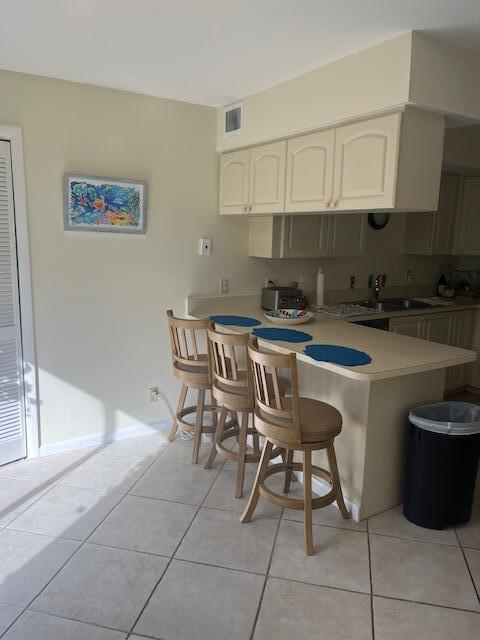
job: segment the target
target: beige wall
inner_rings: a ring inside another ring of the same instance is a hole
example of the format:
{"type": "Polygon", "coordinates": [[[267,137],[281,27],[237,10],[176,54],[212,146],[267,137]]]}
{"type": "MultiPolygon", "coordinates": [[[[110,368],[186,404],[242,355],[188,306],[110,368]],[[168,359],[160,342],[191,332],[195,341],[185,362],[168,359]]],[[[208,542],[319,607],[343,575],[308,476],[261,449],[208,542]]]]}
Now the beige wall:
{"type": "MultiPolygon", "coordinates": [[[[248,258],[248,220],[233,217],[223,218],[217,215],[218,168],[216,150],[216,109],[95,87],[0,71],[0,123],[23,127],[33,284],[35,333],[39,372],[41,439],[42,445],[166,418],[164,407],[146,404],[147,386],[158,385],[174,405],[178,388],[171,375],[165,317],[167,307],[183,311],[186,295],[218,293],[218,277],[229,277],[231,293],[258,292],[266,276],[285,282],[302,279],[312,287],[319,260],[268,261],[248,258]],[[149,188],[147,234],[143,236],[63,231],[62,175],[65,171],[146,179],[149,188]],[[208,258],[195,255],[200,236],[213,236],[213,255],[208,258]]],[[[390,283],[402,283],[407,268],[412,268],[419,283],[436,281],[439,259],[401,257],[403,215],[395,218],[380,235],[369,230],[367,244],[368,258],[322,260],[328,288],[348,289],[350,274],[355,274],[363,287],[369,272],[387,273],[390,283]]],[[[369,67],[369,79],[373,83],[379,67],[369,67]]],[[[396,100],[399,94],[390,86],[390,100],[396,100]]],[[[401,39],[391,47],[404,49],[401,39]]],[[[346,110],[349,100],[346,94],[343,99],[346,110]]],[[[365,97],[365,109],[373,102],[365,97]]]]}
{"type": "Polygon", "coordinates": [[[477,175],[480,170],[480,123],[479,125],[458,127],[446,130],[444,152],[444,164],[448,166],[463,167],[467,169],[474,170],[477,175]]]}
{"type": "Polygon", "coordinates": [[[409,99],[412,103],[446,113],[459,115],[465,117],[480,119],[480,57],[446,45],[422,34],[413,32],[412,37],[411,71],[409,99]]]}
{"type": "Polygon", "coordinates": [[[185,295],[195,292],[216,292],[218,276],[229,277],[232,289],[257,289],[261,280],[256,265],[247,259],[247,222],[220,219],[217,214],[217,158],[215,150],[215,109],[89,86],[0,71],[0,122],[23,127],[33,285],[36,345],[39,371],[41,434],[42,445],[167,417],[162,406],[146,405],[146,388],[157,383],[173,403],[178,389],[170,374],[169,353],[164,313],[169,306],[183,312],[185,295]],[[63,231],[62,175],[67,171],[145,179],[149,187],[147,232],[145,236],[63,231]],[[196,256],[197,240],[202,234],[214,236],[214,255],[209,258],[196,256]]]}
{"type": "Polygon", "coordinates": [[[343,119],[405,103],[408,99],[410,66],[411,34],[407,33],[351,55],[266,90],[247,97],[244,102],[245,114],[244,129],[241,134],[224,139],[222,132],[223,111],[219,108],[218,135],[218,149],[227,149],[250,144],[327,124],[343,119]]]}

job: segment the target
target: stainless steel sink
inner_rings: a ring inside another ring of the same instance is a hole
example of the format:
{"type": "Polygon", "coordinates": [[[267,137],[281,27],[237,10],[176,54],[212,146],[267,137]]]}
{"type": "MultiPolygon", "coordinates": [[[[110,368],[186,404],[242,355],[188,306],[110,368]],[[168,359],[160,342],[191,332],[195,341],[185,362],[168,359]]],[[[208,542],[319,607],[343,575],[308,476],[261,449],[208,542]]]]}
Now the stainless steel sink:
{"type": "Polygon", "coordinates": [[[380,312],[399,311],[405,308],[402,304],[391,301],[368,301],[361,304],[370,309],[374,309],[380,312]]]}
{"type": "Polygon", "coordinates": [[[411,299],[402,299],[390,299],[383,301],[385,302],[399,306],[402,309],[418,309],[430,307],[427,303],[422,302],[411,299]]]}

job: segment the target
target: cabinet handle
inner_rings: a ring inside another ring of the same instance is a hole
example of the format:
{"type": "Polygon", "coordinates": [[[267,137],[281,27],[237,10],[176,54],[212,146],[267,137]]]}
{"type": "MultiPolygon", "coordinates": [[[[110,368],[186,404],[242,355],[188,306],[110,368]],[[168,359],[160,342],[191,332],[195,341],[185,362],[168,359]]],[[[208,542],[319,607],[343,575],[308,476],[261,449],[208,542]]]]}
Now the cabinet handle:
{"type": "Polygon", "coordinates": [[[332,206],[332,208],[336,208],[339,202],[339,201],[338,197],[337,199],[333,201],[332,206]]]}
{"type": "Polygon", "coordinates": [[[248,208],[248,211],[251,212],[252,210],[252,204],[250,204],[248,208]]]}
{"type": "Polygon", "coordinates": [[[326,201],[326,208],[330,208],[332,201],[332,199],[330,199],[326,201]]]}
{"type": "Polygon", "coordinates": [[[247,212],[247,205],[244,205],[243,210],[245,212],[247,212]]]}

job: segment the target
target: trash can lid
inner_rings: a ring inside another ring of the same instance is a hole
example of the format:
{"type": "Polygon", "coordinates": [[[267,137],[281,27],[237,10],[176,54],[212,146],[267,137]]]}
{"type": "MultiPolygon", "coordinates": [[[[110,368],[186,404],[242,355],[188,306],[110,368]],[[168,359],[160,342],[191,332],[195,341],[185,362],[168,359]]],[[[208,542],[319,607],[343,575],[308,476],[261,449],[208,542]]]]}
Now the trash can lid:
{"type": "Polygon", "coordinates": [[[480,406],[471,403],[463,402],[442,402],[433,404],[419,406],[409,411],[409,419],[411,423],[422,429],[437,433],[451,435],[471,435],[480,433],[480,406]]]}

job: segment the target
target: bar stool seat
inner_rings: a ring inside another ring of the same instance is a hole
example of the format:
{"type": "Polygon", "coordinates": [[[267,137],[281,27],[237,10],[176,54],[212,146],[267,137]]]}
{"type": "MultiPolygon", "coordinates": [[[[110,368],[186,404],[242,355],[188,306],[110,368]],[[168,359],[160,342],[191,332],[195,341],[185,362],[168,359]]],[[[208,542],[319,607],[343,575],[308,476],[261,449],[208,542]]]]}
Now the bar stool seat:
{"type": "MultiPolygon", "coordinates": [[[[303,443],[310,442],[318,442],[327,439],[333,438],[341,432],[342,426],[342,415],[336,408],[329,404],[315,399],[300,396],[298,399],[299,403],[300,415],[301,440],[303,443]]],[[[275,421],[277,425],[293,428],[292,422],[281,418],[277,417],[275,421]]],[[[285,397],[283,404],[283,409],[292,411],[292,397],[285,397]]],[[[257,407],[256,412],[257,418],[261,420],[268,420],[269,416],[260,408],[257,407]]]]}

